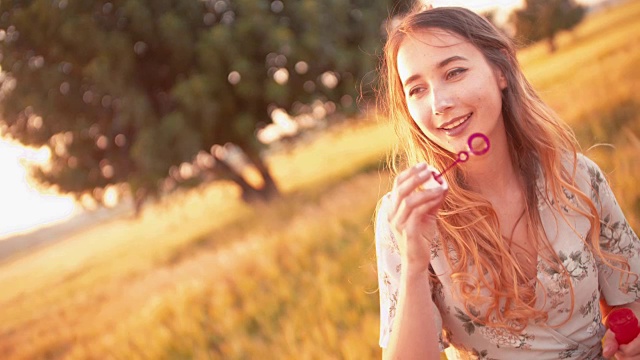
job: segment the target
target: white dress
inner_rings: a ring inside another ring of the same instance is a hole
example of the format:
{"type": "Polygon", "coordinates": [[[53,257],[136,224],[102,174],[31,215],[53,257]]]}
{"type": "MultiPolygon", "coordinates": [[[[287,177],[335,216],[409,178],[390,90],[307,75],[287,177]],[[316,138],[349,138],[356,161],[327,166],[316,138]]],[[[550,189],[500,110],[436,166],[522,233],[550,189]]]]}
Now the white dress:
{"type": "MultiPolygon", "coordinates": [[[[469,359],[602,359],[601,339],[605,331],[601,321],[599,302],[601,294],[609,305],[618,305],[633,302],[640,297],[640,283],[636,277],[626,289],[619,289],[620,273],[600,262],[570,227],[575,227],[582,236],[586,235],[590,227],[587,219],[564,209],[571,226],[560,216],[559,210],[549,205],[553,200],[539,200],[538,208],[545,232],[554,250],[571,276],[575,301],[572,315],[567,322],[570,311],[570,284],[561,276],[538,257],[537,277],[539,281],[536,289],[537,307],[549,312],[549,325],[561,325],[554,328],[531,321],[523,331],[516,334],[503,329],[474,322],[463,310],[463,304],[452,296],[451,269],[438,242],[431,253],[431,264],[440,282],[431,284],[435,311],[433,318],[439,330],[446,329],[446,339],[440,338],[441,349],[452,346],[447,352],[448,358],[469,359]]],[[[600,237],[602,249],[626,257],[634,274],[640,274],[640,241],[627,222],[598,166],[586,157],[578,154],[577,184],[584,193],[589,195],[598,209],[603,224],[600,237]]],[[[387,219],[390,203],[389,193],[382,198],[376,221],[376,244],[380,302],[380,347],[387,347],[395,315],[401,267],[401,258],[387,219]]],[[[568,199],[575,201],[572,195],[567,193],[568,199]]],[[[543,189],[539,180],[538,189],[543,189]]]]}

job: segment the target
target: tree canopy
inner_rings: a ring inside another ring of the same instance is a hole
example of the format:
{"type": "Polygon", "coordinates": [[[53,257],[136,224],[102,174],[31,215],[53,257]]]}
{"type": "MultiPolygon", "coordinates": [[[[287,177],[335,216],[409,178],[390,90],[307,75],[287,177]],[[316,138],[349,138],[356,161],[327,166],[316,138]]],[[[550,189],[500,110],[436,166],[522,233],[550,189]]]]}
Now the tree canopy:
{"type": "Polygon", "coordinates": [[[333,102],[337,107],[354,108],[357,95],[359,81],[376,67],[376,54],[382,43],[382,26],[395,1],[374,0],[288,1],[273,0],[121,0],[103,1],[33,0],[0,2],[0,64],[2,71],[0,101],[0,129],[3,134],[31,146],[49,146],[52,154],[51,164],[35,170],[35,176],[41,182],[80,197],[85,193],[101,201],[101,190],[113,184],[126,184],[133,193],[158,194],[179,164],[194,161],[198,154],[212,156],[209,169],[229,174],[231,179],[241,184],[243,180],[210,149],[231,142],[242,150],[263,176],[265,185],[251,194],[277,194],[277,187],[260,156],[261,145],[255,137],[256,129],[270,122],[270,110],[280,108],[292,114],[316,99],[333,102]]]}
{"type": "Polygon", "coordinates": [[[525,39],[531,41],[547,40],[551,52],[555,51],[556,47],[555,42],[555,37],[561,30],[570,30],[583,20],[586,11],[585,7],[576,3],[572,0],[525,0],[525,6],[521,9],[515,11],[512,16],[517,38],[525,39]]]}

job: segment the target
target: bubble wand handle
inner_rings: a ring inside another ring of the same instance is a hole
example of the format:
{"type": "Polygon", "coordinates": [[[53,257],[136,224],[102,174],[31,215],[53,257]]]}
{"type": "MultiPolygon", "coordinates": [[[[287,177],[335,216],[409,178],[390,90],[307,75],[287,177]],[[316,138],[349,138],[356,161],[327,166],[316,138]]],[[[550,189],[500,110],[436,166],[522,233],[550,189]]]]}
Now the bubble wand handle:
{"type": "Polygon", "coordinates": [[[475,133],[470,135],[467,141],[467,145],[469,149],[469,152],[465,151],[461,151],[457,154],[457,158],[453,163],[438,174],[434,172],[433,173],[434,178],[439,182],[441,177],[448,171],[454,167],[459,163],[466,162],[470,157],[469,153],[477,156],[486,154],[489,150],[490,146],[490,142],[488,137],[481,133],[475,133]],[[479,149],[474,148],[473,144],[476,139],[482,140],[485,146],[479,149]]]}
{"type": "Polygon", "coordinates": [[[445,173],[453,168],[459,163],[461,163],[467,161],[469,157],[468,153],[466,151],[463,151],[459,152],[457,157],[455,161],[441,172],[438,174],[434,172],[433,174],[435,179],[439,181],[439,178],[443,176],[445,173]]]}

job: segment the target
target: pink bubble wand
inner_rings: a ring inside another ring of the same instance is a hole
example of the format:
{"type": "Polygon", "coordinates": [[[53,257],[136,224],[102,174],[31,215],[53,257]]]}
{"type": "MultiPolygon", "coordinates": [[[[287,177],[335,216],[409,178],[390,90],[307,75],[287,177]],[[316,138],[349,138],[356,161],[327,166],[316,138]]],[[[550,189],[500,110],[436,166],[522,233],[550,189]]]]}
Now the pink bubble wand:
{"type": "Polygon", "coordinates": [[[469,136],[467,143],[469,151],[462,151],[458,152],[456,160],[452,164],[446,168],[439,174],[433,172],[434,177],[439,183],[441,177],[448,171],[458,164],[466,162],[470,158],[470,153],[477,156],[484,155],[489,151],[490,147],[490,143],[489,138],[485,135],[481,133],[475,133],[469,136]],[[479,149],[474,148],[473,143],[476,139],[482,140],[485,146],[479,149]]]}

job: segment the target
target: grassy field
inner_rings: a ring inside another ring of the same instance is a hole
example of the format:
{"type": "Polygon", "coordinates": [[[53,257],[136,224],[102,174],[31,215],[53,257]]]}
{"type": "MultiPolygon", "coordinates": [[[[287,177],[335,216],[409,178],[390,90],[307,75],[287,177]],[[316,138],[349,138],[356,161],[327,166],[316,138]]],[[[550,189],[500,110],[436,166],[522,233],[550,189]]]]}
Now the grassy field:
{"type": "MultiPolygon", "coordinates": [[[[389,187],[387,175],[378,171],[382,159],[394,140],[389,125],[367,120],[362,124],[331,132],[292,153],[273,154],[269,160],[286,196],[272,204],[249,207],[237,202],[235,188],[222,184],[175,196],[170,201],[151,207],[140,220],[120,219],[103,224],[50,247],[0,264],[0,359],[378,359],[378,304],[372,222],[376,201],[389,187]]],[[[585,152],[596,160],[608,174],[619,201],[635,231],[640,231],[640,192],[637,179],[640,172],[640,68],[640,15],[640,2],[630,2],[589,18],[573,32],[560,37],[558,51],[549,57],[544,44],[523,50],[519,56],[526,72],[543,96],[576,130],[585,152]]]]}

